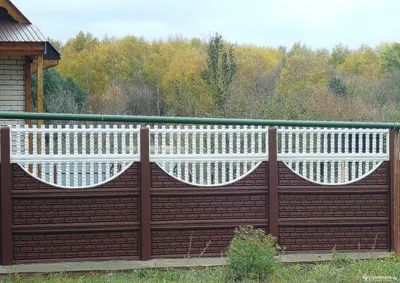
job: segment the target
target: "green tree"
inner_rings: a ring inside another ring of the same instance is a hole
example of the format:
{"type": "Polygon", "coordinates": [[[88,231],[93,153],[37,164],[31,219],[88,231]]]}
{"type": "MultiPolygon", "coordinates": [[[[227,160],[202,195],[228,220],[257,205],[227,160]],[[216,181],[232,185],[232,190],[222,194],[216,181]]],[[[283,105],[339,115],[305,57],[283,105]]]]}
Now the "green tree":
{"type": "Polygon", "coordinates": [[[347,46],[342,46],[344,45],[340,44],[334,47],[331,53],[330,60],[329,58],[329,63],[336,67],[337,66],[343,64],[345,61],[346,57],[350,52],[347,46]]]}
{"type": "MultiPolygon", "coordinates": [[[[44,71],[43,78],[44,104],[44,111],[51,113],[82,113],[86,111],[87,97],[87,93],[81,90],[79,86],[69,77],[64,79],[55,69],[52,69],[44,71]]],[[[35,74],[32,78],[32,108],[37,109],[37,90],[36,77],[35,74]]]]}
{"type": "Polygon", "coordinates": [[[333,77],[329,80],[328,84],[328,88],[330,92],[340,97],[345,97],[347,93],[347,87],[345,82],[342,78],[338,77],[333,77]]]}
{"type": "Polygon", "coordinates": [[[232,45],[226,46],[222,40],[222,36],[217,33],[216,35],[212,37],[207,47],[207,53],[206,68],[201,72],[201,76],[205,83],[210,86],[213,92],[213,100],[221,116],[226,116],[226,105],[228,100],[229,88],[234,78],[237,67],[236,60],[234,54],[234,46],[232,45]]]}
{"type": "Polygon", "coordinates": [[[380,52],[380,56],[381,64],[386,71],[391,72],[400,72],[400,43],[394,43],[390,44],[384,44],[381,48],[380,52]]]}

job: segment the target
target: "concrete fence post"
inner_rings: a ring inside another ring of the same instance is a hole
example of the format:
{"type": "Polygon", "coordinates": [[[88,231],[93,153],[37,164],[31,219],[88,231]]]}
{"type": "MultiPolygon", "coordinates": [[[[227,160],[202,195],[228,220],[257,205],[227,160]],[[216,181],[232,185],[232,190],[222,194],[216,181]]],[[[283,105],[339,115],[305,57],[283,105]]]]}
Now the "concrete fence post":
{"type": "Polygon", "coordinates": [[[150,162],[150,157],[149,159],[150,151],[149,144],[150,136],[148,128],[142,128],[140,131],[140,159],[141,157],[140,166],[140,192],[141,224],[141,260],[151,260],[151,232],[150,228],[151,216],[151,202],[150,189],[151,185],[150,162]]]}
{"type": "Polygon", "coordinates": [[[278,239],[279,235],[278,234],[278,176],[277,147],[277,129],[273,127],[268,129],[268,145],[269,149],[268,162],[268,181],[269,179],[268,188],[268,204],[269,212],[268,219],[269,233],[278,239]]]}
{"type": "Polygon", "coordinates": [[[389,176],[390,180],[390,208],[391,216],[390,214],[391,224],[391,250],[395,252],[398,255],[400,255],[400,191],[400,162],[399,158],[400,150],[400,135],[398,130],[391,130],[390,135],[390,172],[389,176]]]}
{"type": "Polygon", "coordinates": [[[12,203],[11,193],[12,187],[12,174],[10,158],[10,128],[1,128],[0,132],[1,136],[0,138],[1,146],[1,171],[0,175],[1,179],[1,225],[1,264],[4,266],[8,266],[12,264],[13,256],[13,248],[12,225],[13,218],[12,203]]]}

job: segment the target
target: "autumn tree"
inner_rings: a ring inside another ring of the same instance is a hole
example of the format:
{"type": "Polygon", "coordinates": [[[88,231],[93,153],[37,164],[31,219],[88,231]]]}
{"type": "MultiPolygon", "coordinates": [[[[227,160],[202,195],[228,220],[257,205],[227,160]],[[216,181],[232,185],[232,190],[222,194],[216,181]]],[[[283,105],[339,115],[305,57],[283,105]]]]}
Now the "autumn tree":
{"type": "Polygon", "coordinates": [[[221,116],[226,116],[226,106],[229,96],[229,88],[234,78],[237,68],[236,60],[234,54],[234,45],[225,45],[222,39],[222,35],[217,34],[211,38],[206,50],[207,55],[206,64],[206,68],[201,72],[201,76],[205,83],[212,89],[213,95],[213,100],[217,109],[221,116]]]}

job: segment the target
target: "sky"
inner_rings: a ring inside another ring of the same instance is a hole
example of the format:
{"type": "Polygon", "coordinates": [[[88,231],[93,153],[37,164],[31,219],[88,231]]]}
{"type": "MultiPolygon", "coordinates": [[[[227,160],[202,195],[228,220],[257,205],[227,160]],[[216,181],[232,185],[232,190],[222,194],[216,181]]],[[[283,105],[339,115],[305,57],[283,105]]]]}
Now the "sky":
{"type": "Polygon", "coordinates": [[[11,0],[27,18],[40,29],[45,36],[64,42],[75,35],[80,31],[89,32],[101,39],[104,35],[122,37],[127,35],[142,36],[147,40],[166,39],[171,35],[180,35],[187,38],[197,37],[203,39],[209,38],[213,33],[218,32],[227,40],[233,43],[270,47],[286,46],[290,47],[297,42],[302,42],[314,48],[325,48],[332,49],[336,44],[341,43],[354,50],[362,44],[376,46],[383,42],[400,42],[400,0],[200,0],[78,0],[11,0]]]}

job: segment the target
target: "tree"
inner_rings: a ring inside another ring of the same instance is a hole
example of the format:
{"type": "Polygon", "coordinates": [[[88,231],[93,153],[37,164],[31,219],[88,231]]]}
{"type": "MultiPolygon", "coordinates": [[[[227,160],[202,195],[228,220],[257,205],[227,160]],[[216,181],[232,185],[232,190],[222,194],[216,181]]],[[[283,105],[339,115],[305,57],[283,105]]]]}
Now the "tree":
{"type": "Polygon", "coordinates": [[[366,45],[362,45],[361,47],[356,50],[349,53],[345,58],[345,60],[341,67],[343,71],[349,74],[366,77],[366,78],[373,79],[380,78],[382,74],[382,69],[380,64],[379,55],[376,50],[366,45]]]}
{"type": "Polygon", "coordinates": [[[391,44],[384,44],[380,49],[380,58],[381,64],[386,71],[391,72],[399,72],[400,70],[400,44],[398,43],[393,43],[391,44]]]}
{"type": "Polygon", "coordinates": [[[333,65],[335,67],[344,63],[347,56],[350,52],[347,46],[342,46],[344,45],[340,44],[334,47],[331,53],[330,60],[329,58],[329,63],[333,65]]]}
{"type": "Polygon", "coordinates": [[[221,116],[226,116],[226,106],[229,94],[229,87],[232,82],[237,69],[236,60],[234,54],[234,45],[225,46],[221,35],[217,34],[212,37],[207,47],[207,52],[206,68],[201,72],[201,76],[205,83],[212,89],[213,95],[213,100],[221,116]]]}
{"type": "Polygon", "coordinates": [[[340,97],[345,97],[347,93],[347,87],[345,82],[342,78],[338,77],[333,77],[329,80],[328,84],[328,88],[330,92],[340,97]]]}
{"type": "MultiPolygon", "coordinates": [[[[63,78],[55,69],[45,70],[43,76],[44,104],[44,111],[51,113],[83,113],[86,111],[87,99],[87,93],[81,90],[71,77],[63,78]]],[[[36,76],[33,76],[32,80],[32,108],[37,109],[37,91],[36,76]]]]}
{"type": "Polygon", "coordinates": [[[165,93],[167,107],[169,115],[190,116],[204,116],[211,111],[210,110],[212,103],[202,103],[204,98],[211,98],[210,92],[200,75],[199,70],[203,70],[205,63],[205,55],[204,50],[191,44],[183,44],[178,47],[171,60],[168,72],[163,76],[163,89],[165,93]]]}

